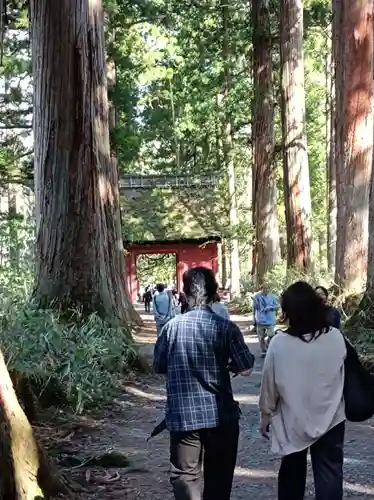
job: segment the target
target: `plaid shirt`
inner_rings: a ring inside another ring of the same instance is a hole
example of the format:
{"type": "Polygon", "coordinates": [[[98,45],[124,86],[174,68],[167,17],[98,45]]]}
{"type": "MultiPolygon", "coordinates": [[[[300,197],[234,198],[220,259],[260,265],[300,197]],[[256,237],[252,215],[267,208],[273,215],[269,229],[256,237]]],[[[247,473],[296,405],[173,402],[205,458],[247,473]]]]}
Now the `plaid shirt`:
{"type": "Polygon", "coordinates": [[[232,322],[217,315],[208,307],[202,307],[178,316],[166,324],[156,344],[154,354],[154,372],[167,375],[167,390],[166,423],[169,431],[187,431],[214,427],[237,420],[239,416],[239,408],[233,397],[228,366],[230,362],[231,370],[238,373],[253,368],[254,358],[246,345],[240,329],[232,322]]]}

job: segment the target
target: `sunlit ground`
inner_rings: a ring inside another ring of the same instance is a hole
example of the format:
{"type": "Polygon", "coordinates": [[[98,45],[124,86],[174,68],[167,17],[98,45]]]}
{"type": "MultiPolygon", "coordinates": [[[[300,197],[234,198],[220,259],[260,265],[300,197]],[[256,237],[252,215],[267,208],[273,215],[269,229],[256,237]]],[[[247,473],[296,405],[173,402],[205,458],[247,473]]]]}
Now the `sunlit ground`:
{"type": "MultiPolygon", "coordinates": [[[[251,378],[246,380],[237,378],[233,380],[233,388],[235,392],[235,399],[240,403],[243,410],[243,418],[241,443],[241,449],[238,459],[238,465],[235,470],[236,482],[240,481],[240,488],[234,491],[233,498],[241,498],[242,481],[261,487],[262,481],[266,491],[264,498],[274,490],[275,496],[278,465],[278,459],[272,455],[268,446],[264,450],[258,432],[257,420],[258,394],[261,378],[261,372],[262,360],[258,359],[251,378]],[[245,430],[245,422],[251,413],[253,423],[245,430]],[[265,454],[261,460],[253,449],[261,450],[261,455],[265,454]],[[245,450],[248,445],[250,451],[248,457],[245,450]]],[[[363,482],[359,484],[355,481],[360,481],[360,470],[368,470],[372,462],[364,457],[362,459],[356,452],[356,446],[351,444],[348,437],[347,444],[347,455],[345,459],[345,476],[350,480],[344,482],[344,490],[349,497],[355,498],[374,498],[374,486],[363,482]]],[[[163,418],[163,408],[166,396],[164,385],[157,382],[151,382],[144,385],[126,385],[125,391],[133,402],[133,398],[137,399],[140,406],[156,405],[157,416],[149,426],[149,430],[163,418]]],[[[136,309],[140,312],[144,325],[135,336],[136,341],[146,355],[151,359],[156,335],[154,322],[152,314],[145,314],[143,304],[136,304],[136,309]]],[[[152,450],[157,454],[162,450],[163,471],[164,476],[162,480],[167,484],[167,466],[168,462],[167,449],[167,432],[150,444],[146,451],[140,449],[134,455],[145,457],[152,450]]],[[[232,315],[232,320],[238,324],[245,336],[246,341],[255,353],[258,349],[258,341],[256,336],[250,333],[252,321],[251,317],[242,315],[232,315]]],[[[362,441],[362,436],[357,436],[356,433],[367,432],[370,425],[366,423],[355,426],[349,430],[348,436],[362,441]]],[[[308,489],[312,496],[308,496],[305,498],[313,498],[313,487],[310,481],[308,489]]],[[[151,466],[153,471],[155,466],[159,469],[159,460],[156,456],[156,465],[151,466]]],[[[131,432],[137,432],[135,427],[131,432]]]]}

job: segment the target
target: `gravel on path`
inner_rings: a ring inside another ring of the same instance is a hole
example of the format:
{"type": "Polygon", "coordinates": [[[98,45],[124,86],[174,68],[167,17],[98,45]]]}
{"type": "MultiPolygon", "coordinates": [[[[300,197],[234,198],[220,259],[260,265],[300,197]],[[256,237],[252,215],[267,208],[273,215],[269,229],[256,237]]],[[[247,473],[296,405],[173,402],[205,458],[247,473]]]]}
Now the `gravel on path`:
{"type": "MultiPolygon", "coordinates": [[[[154,427],[163,417],[165,397],[164,378],[150,374],[125,385],[123,397],[117,402],[110,419],[106,421],[104,433],[116,448],[129,456],[133,466],[128,472],[117,493],[113,490],[95,492],[89,498],[95,499],[124,498],[128,500],[173,500],[172,493],[168,478],[169,462],[169,452],[168,433],[165,432],[147,443],[146,439],[154,427]]],[[[258,430],[259,414],[257,405],[263,361],[258,355],[252,377],[238,377],[233,380],[233,389],[242,409],[241,430],[238,458],[233,487],[232,500],[276,500],[276,482],[279,459],[271,454],[269,442],[260,436],[258,430]]],[[[345,498],[353,500],[374,498],[374,444],[373,421],[358,425],[348,425],[346,443],[345,468],[345,498]]],[[[152,357],[155,334],[153,323],[146,316],[145,329],[136,337],[144,356],[152,357]]],[[[246,316],[235,316],[231,318],[240,325],[250,348],[254,354],[259,354],[257,340],[250,332],[250,318],[246,316]]],[[[312,476],[309,472],[306,500],[314,499],[312,476]]]]}

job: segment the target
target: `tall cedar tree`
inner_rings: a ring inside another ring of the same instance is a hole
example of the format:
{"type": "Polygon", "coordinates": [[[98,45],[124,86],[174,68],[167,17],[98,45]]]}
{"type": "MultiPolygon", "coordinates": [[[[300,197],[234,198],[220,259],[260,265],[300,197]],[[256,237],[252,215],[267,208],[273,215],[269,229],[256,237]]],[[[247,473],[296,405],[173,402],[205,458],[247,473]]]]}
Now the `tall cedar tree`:
{"type": "Polygon", "coordinates": [[[335,58],[332,49],[333,44],[332,39],[339,35],[334,22],[332,28],[328,34],[327,39],[326,74],[326,130],[327,146],[326,150],[327,166],[326,174],[327,192],[327,259],[328,269],[330,273],[335,273],[336,255],[337,221],[337,203],[336,180],[336,143],[335,136],[336,128],[335,121],[336,117],[335,100],[335,58]]]}
{"type": "Polygon", "coordinates": [[[354,291],[361,291],[367,277],[369,218],[369,202],[372,172],[373,144],[373,113],[372,109],[373,61],[373,4],[371,0],[334,0],[333,29],[336,35],[333,39],[333,50],[336,67],[336,144],[335,155],[337,183],[337,240],[335,280],[340,287],[354,291]]]}
{"type": "Polygon", "coordinates": [[[303,7],[302,0],[280,0],[280,27],[281,33],[280,42],[281,64],[281,104],[284,172],[284,192],[287,234],[287,258],[288,266],[301,270],[308,270],[311,266],[311,201],[305,119],[304,65],[303,56],[303,7]]]}
{"type": "Polygon", "coordinates": [[[118,173],[110,160],[106,66],[104,43],[104,18],[100,0],[61,0],[57,2],[39,0],[32,2],[31,14],[34,90],[35,179],[37,239],[36,244],[37,272],[34,300],[41,307],[54,305],[62,309],[81,308],[85,313],[98,312],[104,317],[117,319],[126,324],[137,319],[127,294],[124,258],[119,209],[118,173]]]}
{"type": "Polygon", "coordinates": [[[274,105],[272,75],[272,44],[268,4],[268,0],[252,0],[252,17],[253,73],[254,96],[253,107],[253,129],[252,133],[253,155],[254,205],[253,210],[255,233],[254,265],[255,281],[257,286],[261,285],[268,270],[280,261],[279,228],[278,229],[277,209],[276,170],[274,162],[274,105]]]}
{"type": "Polygon", "coordinates": [[[231,112],[228,100],[231,86],[232,74],[232,58],[230,42],[230,29],[231,25],[230,20],[230,2],[227,0],[221,0],[222,23],[223,27],[222,37],[223,45],[222,53],[224,72],[224,108],[222,128],[223,128],[223,145],[225,165],[228,178],[229,210],[229,214],[230,228],[233,233],[229,242],[230,262],[231,292],[234,297],[240,293],[240,271],[239,244],[237,236],[235,234],[238,220],[237,207],[236,182],[236,175],[234,157],[231,112]]]}

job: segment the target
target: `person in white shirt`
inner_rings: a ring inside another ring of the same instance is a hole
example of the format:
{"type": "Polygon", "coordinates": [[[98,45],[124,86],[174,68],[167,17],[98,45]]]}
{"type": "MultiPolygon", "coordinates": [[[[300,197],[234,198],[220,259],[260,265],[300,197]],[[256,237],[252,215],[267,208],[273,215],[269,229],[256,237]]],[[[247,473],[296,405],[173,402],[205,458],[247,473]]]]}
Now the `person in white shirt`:
{"type": "Polygon", "coordinates": [[[315,484],[316,500],[343,500],[343,455],[345,424],[345,408],[343,395],[344,381],[344,364],[347,353],[344,338],[339,330],[331,326],[328,317],[328,306],[322,302],[312,287],[305,282],[296,282],[282,294],[281,305],[284,320],[289,324],[286,330],[278,333],[270,343],[264,363],[263,374],[259,403],[261,414],[261,433],[267,437],[270,426],[272,431],[272,451],[283,456],[278,478],[278,500],[304,500],[307,469],[307,453],[310,448],[315,484]]]}

